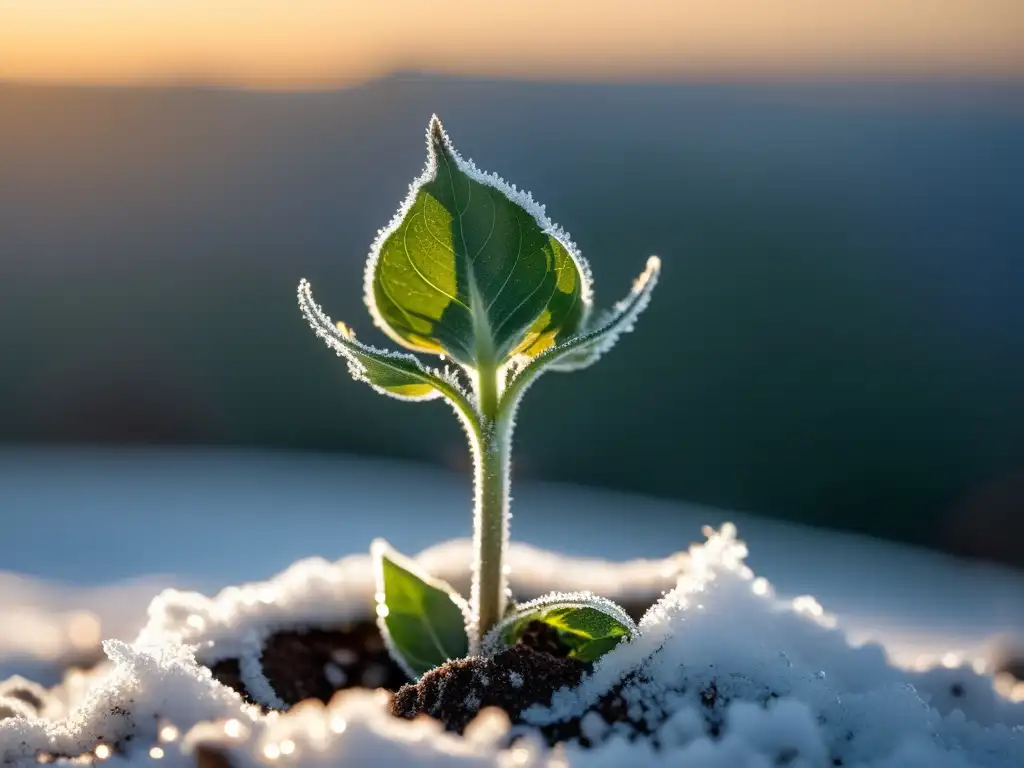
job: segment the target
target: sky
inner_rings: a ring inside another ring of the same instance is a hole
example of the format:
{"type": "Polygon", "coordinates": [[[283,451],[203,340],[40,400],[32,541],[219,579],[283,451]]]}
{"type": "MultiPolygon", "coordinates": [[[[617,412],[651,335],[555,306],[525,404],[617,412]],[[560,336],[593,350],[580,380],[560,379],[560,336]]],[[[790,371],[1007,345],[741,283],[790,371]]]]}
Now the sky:
{"type": "Polygon", "coordinates": [[[581,80],[734,79],[841,77],[1017,78],[1024,75],[1024,0],[519,0],[502,4],[471,0],[0,0],[0,80],[21,82],[86,83],[192,82],[266,88],[333,87],[403,70],[469,75],[581,80]]]}

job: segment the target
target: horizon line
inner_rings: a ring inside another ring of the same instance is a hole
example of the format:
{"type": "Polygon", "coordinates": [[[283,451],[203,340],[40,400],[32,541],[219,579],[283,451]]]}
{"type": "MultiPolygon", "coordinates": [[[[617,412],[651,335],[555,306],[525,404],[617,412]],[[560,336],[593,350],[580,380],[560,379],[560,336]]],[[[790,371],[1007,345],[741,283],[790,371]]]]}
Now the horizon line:
{"type": "Polygon", "coordinates": [[[525,74],[467,73],[422,69],[397,69],[364,78],[297,78],[268,81],[249,81],[204,75],[186,76],[139,76],[98,80],[61,77],[0,77],[0,87],[66,90],[183,90],[294,94],[342,92],[389,81],[406,80],[465,82],[497,82],[515,84],[594,86],[661,86],[684,85],[735,86],[758,85],[851,85],[874,86],[894,85],[949,86],[1024,86],[1024,72],[923,72],[891,70],[853,71],[785,71],[752,73],[745,71],[709,73],[678,72],[659,75],[637,75],[613,78],[600,76],[569,76],[557,74],[525,74]]]}

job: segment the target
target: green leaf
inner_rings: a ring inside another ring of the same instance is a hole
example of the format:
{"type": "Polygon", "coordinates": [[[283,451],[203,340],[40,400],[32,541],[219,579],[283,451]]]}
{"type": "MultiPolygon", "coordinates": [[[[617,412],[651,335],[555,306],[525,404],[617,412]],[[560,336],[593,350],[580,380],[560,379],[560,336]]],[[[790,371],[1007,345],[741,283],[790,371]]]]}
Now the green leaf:
{"type": "Polygon", "coordinates": [[[376,578],[378,624],[393,659],[414,679],[449,660],[467,656],[469,645],[467,630],[468,605],[446,582],[432,578],[420,570],[415,563],[394,551],[385,541],[378,539],[371,546],[376,578]]]}
{"type": "Polygon", "coordinates": [[[511,187],[494,175],[486,174],[458,155],[435,115],[427,131],[428,163],[390,225],[380,233],[371,251],[365,278],[365,298],[378,326],[394,340],[412,350],[447,355],[467,367],[497,366],[514,357],[530,358],[577,332],[587,317],[591,299],[586,265],[564,232],[551,223],[529,194],[511,187]]]}
{"type": "Polygon", "coordinates": [[[636,279],[629,294],[595,322],[592,327],[543,352],[517,371],[508,386],[505,398],[508,408],[515,409],[524,393],[540,374],[549,370],[564,372],[578,370],[588,367],[614,346],[622,335],[632,330],[639,316],[648,305],[660,273],[661,262],[657,256],[651,256],[648,260],[645,269],[636,279]]]}
{"type": "Polygon", "coordinates": [[[542,622],[557,631],[560,639],[570,649],[569,656],[588,662],[595,661],[623,641],[635,638],[639,634],[636,625],[623,609],[611,601],[586,593],[553,593],[517,607],[515,611],[492,629],[483,642],[484,653],[492,654],[516,644],[532,622],[542,622]]]}
{"type": "Polygon", "coordinates": [[[643,272],[636,278],[629,294],[589,327],[577,335],[548,350],[543,359],[536,361],[552,370],[565,372],[579,370],[592,364],[615,345],[624,333],[631,332],[638,318],[648,305],[654,288],[660,275],[661,261],[657,256],[650,256],[643,272]]]}
{"type": "Polygon", "coordinates": [[[415,401],[433,399],[444,394],[450,398],[465,397],[457,383],[425,368],[413,355],[376,349],[357,341],[353,332],[342,323],[334,324],[313,299],[309,283],[303,279],[299,284],[298,297],[299,305],[310,326],[326,343],[347,360],[350,372],[354,379],[365,382],[379,392],[396,398],[415,401]]]}

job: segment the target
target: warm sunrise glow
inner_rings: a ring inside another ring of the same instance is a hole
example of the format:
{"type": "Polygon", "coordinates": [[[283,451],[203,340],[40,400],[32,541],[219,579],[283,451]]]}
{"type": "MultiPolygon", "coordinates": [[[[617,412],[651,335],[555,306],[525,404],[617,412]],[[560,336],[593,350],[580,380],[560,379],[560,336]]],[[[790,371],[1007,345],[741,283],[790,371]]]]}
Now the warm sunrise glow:
{"type": "Polygon", "coordinates": [[[1011,76],[1024,74],[1024,2],[1017,0],[586,0],[582,1],[524,0],[500,5],[472,0],[131,0],[0,0],[0,79],[41,82],[92,82],[191,81],[274,87],[335,85],[403,69],[475,75],[602,79],[802,76],[807,75],[1011,76]]]}

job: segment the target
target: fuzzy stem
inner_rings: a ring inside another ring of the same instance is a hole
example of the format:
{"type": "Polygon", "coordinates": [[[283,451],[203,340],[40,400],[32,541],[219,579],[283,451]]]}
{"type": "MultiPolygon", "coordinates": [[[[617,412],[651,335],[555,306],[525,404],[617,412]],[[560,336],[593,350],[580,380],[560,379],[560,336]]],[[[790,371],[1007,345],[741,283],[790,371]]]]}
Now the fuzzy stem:
{"type": "Polygon", "coordinates": [[[471,598],[473,612],[477,619],[476,638],[477,643],[504,615],[507,591],[504,569],[504,552],[506,545],[509,511],[508,455],[510,442],[507,428],[500,418],[500,370],[495,366],[482,366],[477,372],[476,390],[482,425],[474,457],[476,507],[474,521],[474,546],[475,564],[471,598]]]}

